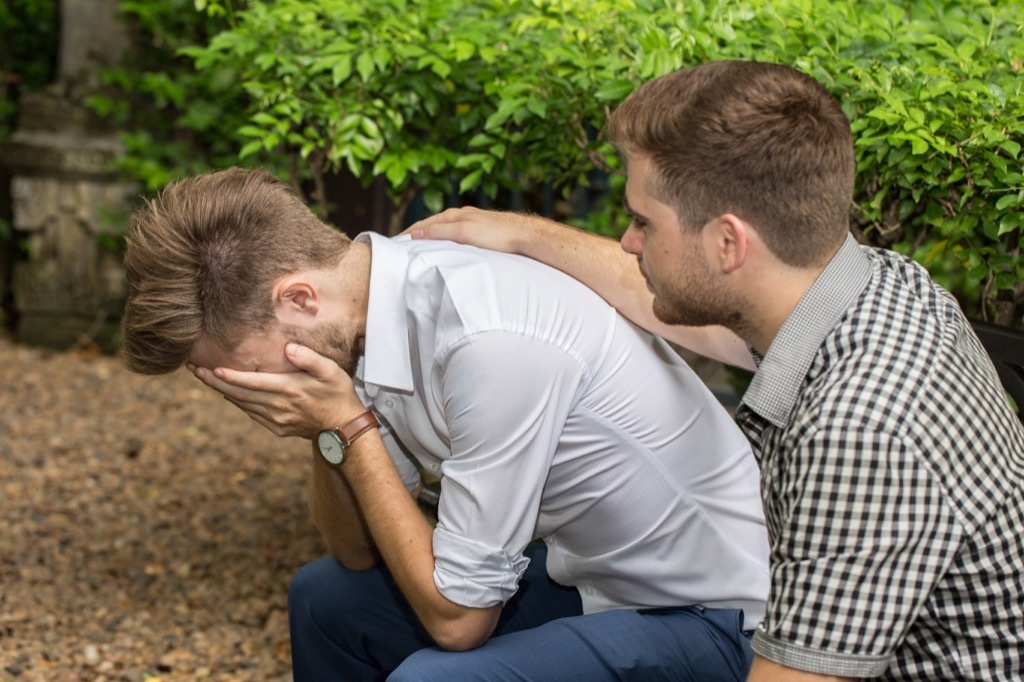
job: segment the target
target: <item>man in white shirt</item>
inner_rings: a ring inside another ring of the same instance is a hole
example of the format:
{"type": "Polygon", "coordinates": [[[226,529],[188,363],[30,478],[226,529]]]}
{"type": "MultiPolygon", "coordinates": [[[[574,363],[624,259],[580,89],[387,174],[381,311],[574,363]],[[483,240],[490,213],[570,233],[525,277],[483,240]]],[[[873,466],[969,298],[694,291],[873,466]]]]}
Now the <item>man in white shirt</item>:
{"type": "Polygon", "coordinates": [[[490,680],[743,679],[752,659],[749,635],[764,613],[768,549],[758,490],[758,473],[748,446],[730,417],[667,344],[633,326],[587,288],[555,270],[526,259],[445,243],[413,242],[363,234],[353,242],[316,220],[296,196],[265,173],[231,169],[174,184],[135,217],[125,255],[130,289],[123,325],[122,357],[136,372],[161,373],[184,365],[277,435],[305,437],[315,441],[311,511],[333,557],[306,566],[294,579],[289,597],[295,679],[490,680]],[[412,501],[422,467],[442,478],[437,525],[432,527],[412,501]]]}

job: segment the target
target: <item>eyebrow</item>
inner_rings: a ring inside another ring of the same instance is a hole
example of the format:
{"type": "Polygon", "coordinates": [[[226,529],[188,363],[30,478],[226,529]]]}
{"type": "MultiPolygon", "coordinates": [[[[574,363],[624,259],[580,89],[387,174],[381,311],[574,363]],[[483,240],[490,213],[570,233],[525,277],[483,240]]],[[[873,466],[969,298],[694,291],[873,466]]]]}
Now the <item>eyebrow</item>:
{"type": "Polygon", "coordinates": [[[649,222],[648,218],[634,209],[629,202],[627,197],[624,196],[623,201],[624,209],[631,217],[635,219],[639,219],[644,221],[649,222]]]}

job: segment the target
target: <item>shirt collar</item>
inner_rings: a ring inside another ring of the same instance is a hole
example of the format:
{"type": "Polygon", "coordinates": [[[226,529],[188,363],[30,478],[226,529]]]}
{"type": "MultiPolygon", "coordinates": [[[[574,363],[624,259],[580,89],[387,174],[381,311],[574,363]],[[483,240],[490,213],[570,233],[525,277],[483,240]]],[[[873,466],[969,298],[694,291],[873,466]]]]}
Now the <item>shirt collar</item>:
{"type": "Polygon", "coordinates": [[[355,238],[355,242],[368,243],[371,248],[371,264],[364,359],[361,378],[368,386],[368,393],[375,394],[369,387],[373,385],[411,393],[414,388],[412,372],[408,324],[405,312],[405,290],[409,259],[408,251],[396,242],[403,239],[393,240],[372,232],[363,232],[355,238]]]}
{"type": "Polygon", "coordinates": [[[801,299],[783,324],[760,363],[742,401],[749,408],[777,426],[782,427],[788,422],[799,397],[802,386],[813,361],[829,333],[834,329],[853,301],[867,285],[871,272],[871,264],[867,256],[852,235],[848,235],[842,246],[801,299]]]}

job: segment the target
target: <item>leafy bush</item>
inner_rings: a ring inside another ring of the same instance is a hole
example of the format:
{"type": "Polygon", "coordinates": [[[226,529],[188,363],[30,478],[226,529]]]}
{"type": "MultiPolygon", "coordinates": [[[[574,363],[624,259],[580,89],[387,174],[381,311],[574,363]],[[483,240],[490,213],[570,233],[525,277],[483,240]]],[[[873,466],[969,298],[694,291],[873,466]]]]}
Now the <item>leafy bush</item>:
{"type": "Polygon", "coordinates": [[[126,176],[139,181],[148,192],[158,190],[175,178],[238,163],[237,129],[248,119],[246,96],[235,80],[235,72],[225,69],[194,70],[191,60],[179,55],[179,50],[189,45],[207,42],[211,36],[230,27],[230,12],[197,12],[206,5],[200,0],[121,0],[120,9],[130,26],[134,44],[121,67],[104,70],[103,78],[110,91],[90,97],[89,104],[94,111],[116,123],[122,130],[126,153],[117,163],[117,168],[126,176]]]}
{"type": "Polygon", "coordinates": [[[785,61],[803,69],[831,87],[851,119],[856,142],[858,180],[855,225],[864,240],[908,253],[925,265],[946,286],[960,295],[971,314],[989,315],[1002,324],[1020,326],[1024,308],[1024,177],[1021,166],[1021,147],[1024,142],[1024,34],[1024,5],[1017,3],[927,0],[899,5],[883,2],[842,3],[820,2],[764,3],[777,13],[763,29],[784,26],[787,30],[761,33],[756,25],[745,34],[765,39],[743,56],[785,61]]]}
{"type": "MultiPolygon", "coordinates": [[[[56,67],[57,47],[57,13],[55,0],[10,0],[0,5],[0,94],[19,88],[29,90],[38,88],[51,82],[56,67]]],[[[13,131],[16,111],[16,98],[4,95],[0,100],[0,144],[13,131]]]]}
{"type": "MultiPolygon", "coordinates": [[[[588,183],[594,168],[617,174],[618,159],[598,133],[608,112],[640,82],[679,67],[716,59],[743,58],[789,63],[813,75],[832,89],[851,119],[856,135],[858,182],[853,224],[861,239],[910,253],[963,299],[968,310],[1019,327],[1024,313],[1024,207],[1020,155],[1024,141],[1023,4],[978,0],[913,0],[899,4],[883,1],[770,0],[683,2],[667,0],[419,0],[254,0],[232,13],[229,2],[196,2],[232,23],[208,40],[183,49],[201,76],[239,84],[247,96],[237,141],[244,158],[274,164],[285,154],[319,178],[327,170],[345,166],[364,181],[385,176],[400,219],[411,197],[421,193],[430,211],[439,209],[447,198],[473,191],[495,200],[524,186],[547,181],[563,194],[588,183]]],[[[622,183],[611,181],[606,214],[588,216],[587,223],[613,228],[622,183]]]]}
{"type": "Polygon", "coordinates": [[[384,0],[368,3],[345,0],[284,0],[253,3],[237,14],[237,26],[214,37],[208,45],[186,49],[200,71],[214,68],[235,70],[251,99],[250,124],[241,128],[243,158],[283,149],[301,158],[316,173],[345,166],[365,183],[380,174],[387,178],[399,222],[411,198],[421,193],[429,210],[440,209],[446,195],[480,189],[493,198],[502,190],[515,191],[541,176],[560,185],[578,184],[593,166],[594,122],[603,119],[604,108],[590,96],[600,83],[601,64],[627,43],[615,14],[632,3],[610,1],[539,4],[527,1],[384,0]]]}
{"type": "MultiPolygon", "coordinates": [[[[412,198],[420,195],[431,212],[463,198],[509,207],[523,191],[542,186],[570,198],[599,177],[604,200],[600,210],[560,201],[558,217],[613,236],[624,226],[621,207],[622,181],[618,158],[599,133],[608,112],[639,83],[676,68],[718,59],[741,58],[789,63],[820,79],[838,97],[855,130],[858,178],[852,225],[861,240],[909,253],[961,299],[967,312],[1010,326],[1024,327],[1024,178],[1020,156],[1024,138],[1024,3],[977,0],[840,1],[836,0],[418,0],[121,0],[137,43],[127,64],[104,75],[117,94],[92,97],[92,106],[127,129],[121,170],[156,191],[172,178],[237,163],[261,163],[298,186],[309,178],[324,215],[323,177],[329,171],[345,167],[366,183],[383,176],[396,205],[395,230],[412,198]]],[[[22,92],[51,83],[56,65],[57,0],[7,0],[0,10],[0,144],[13,128],[19,88],[22,92]]],[[[0,256],[11,230],[0,217],[0,256]]]]}
{"type": "MultiPolygon", "coordinates": [[[[92,106],[129,129],[121,169],[153,191],[174,177],[239,162],[240,158],[289,175],[294,185],[309,177],[319,190],[325,173],[344,166],[365,182],[383,175],[396,204],[395,229],[413,196],[422,196],[429,211],[464,194],[506,205],[510,196],[543,184],[565,195],[589,184],[596,169],[611,174],[604,210],[574,216],[571,204],[562,217],[610,235],[621,223],[618,158],[598,134],[609,110],[639,83],[675,68],[727,57],[787,62],[814,75],[833,90],[851,119],[857,140],[858,186],[852,225],[862,240],[895,248],[921,261],[976,314],[1019,327],[1024,313],[1024,179],[1021,172],[1024,114],[1022,77],[1024,4],[974,0],[918,0],[898,5],[880,0],[856,3],[819,0],[772,0],[683,2],[615,0],[422,0],[276,0],[122,0],[122,10],[132,19],[138,44],[128,64],[105,74],[118,96],[94,96],[92,106]]],[[[54,0],[13,0],[0,8],[0,56],[8,66],[3,82],[28,89],[52,80],[57,24],[54,0]]],[[[12,130],[16,99],[0,97],[0,139],[12,130]]]]}
{"type": "MultiPolygon", "coordinates": [[[[18,108],[18,91],[27,91],[39,88],[51,82],[56,67],[57,51],[57,15],[55,0],[10,0],[0,5],[0,146],[14,130],[18,108]]],[[[0,210],[0,256],[6,247],[11,230],[7,220],[6,210],[0,210]]],[[[6,197],[6,189],[0,187],[0,197],[6,197]]],[[[4,288],[0,282],[0,292],[4,288]]]]}

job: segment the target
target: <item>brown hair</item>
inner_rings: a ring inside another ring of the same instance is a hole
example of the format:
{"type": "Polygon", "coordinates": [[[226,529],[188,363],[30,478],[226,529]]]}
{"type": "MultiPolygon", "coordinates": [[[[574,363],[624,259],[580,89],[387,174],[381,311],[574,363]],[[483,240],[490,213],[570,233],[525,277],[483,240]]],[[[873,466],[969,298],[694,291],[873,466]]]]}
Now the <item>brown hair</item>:
{"type": "Polygon", "coordinates": [[[684,228],[694,229],[725,213],[731,213],[753,225],[772,252],[785,263],[800,267],[824,264],[848,232],[854,180],[854,159],[850,124],[837,102],[822,85],[809,76],[785,65],[744,61],[721,61],[672,72],[641,85],[611,114],[606,127],[609,138],[625,156],[642,155],[650,158],[656,170],[655,186],[647,188],[657,198],[674,207],[684,228]]]}
{"type": "Polygon", "coordinates": [[[275,320],[271,290],[274,280],[302,268],[320,268],[337,266],[350,245],[348,237],[317,220],[295,191],[264,171],[233,168],[174,182],[132,216],[124,262],[127,274],[128,295],[122,323],[121,357],[130,370],[146,374],[168,373],[184,365],[201,337],[207,337],[229,352],[248,334],[267,330],[275,320]]]}

